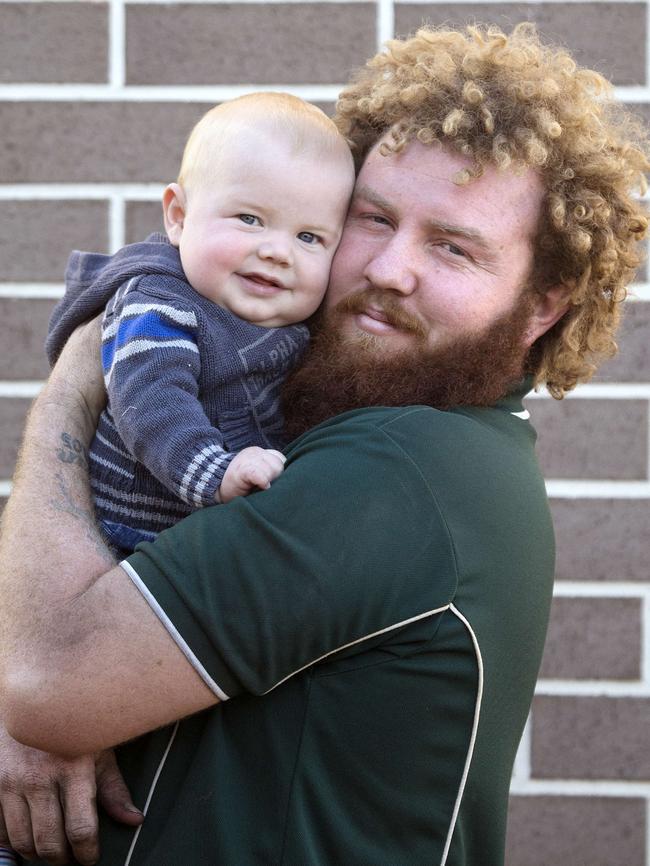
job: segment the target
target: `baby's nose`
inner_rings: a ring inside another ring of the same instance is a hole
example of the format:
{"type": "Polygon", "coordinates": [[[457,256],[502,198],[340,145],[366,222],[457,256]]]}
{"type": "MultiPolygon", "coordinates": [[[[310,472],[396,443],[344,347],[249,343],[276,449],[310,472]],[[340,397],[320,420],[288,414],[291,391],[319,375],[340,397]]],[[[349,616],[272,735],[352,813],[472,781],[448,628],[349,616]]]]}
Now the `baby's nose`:
{"type": "Polygon", "coordinates": [[[291,245],[288,239],[279,235],[268,238],[261,242],[258,248],[258,255],[261,259],[278,263],[287,266],[292,264],[292,260],[291,245]]]}

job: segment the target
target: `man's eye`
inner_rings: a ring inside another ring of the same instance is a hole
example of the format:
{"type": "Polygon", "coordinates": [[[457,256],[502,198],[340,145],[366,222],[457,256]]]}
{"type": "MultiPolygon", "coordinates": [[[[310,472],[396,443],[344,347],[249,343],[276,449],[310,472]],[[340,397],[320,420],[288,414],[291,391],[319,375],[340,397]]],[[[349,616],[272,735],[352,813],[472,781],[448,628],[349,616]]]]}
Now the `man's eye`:
{"type": "Polygon", "coordinates": [[[247,214],[239,214],[238,217],[241,221],[248,225],[261,225],[261,221],[258,217],[251,214],[247,214]]]}
{"type": "Polygon", "coordinates": [[[452,255],[466,258],[467,256],[464,250],[452,243],[445,242],[440,245],[448,250],[452,255]]]}
{"type": "Polygon", "coordinates": [[[310,245],[314,245],[319,243],[323,240],[319,236],[311,232],[304,231],[297,234],[298,239],[305,243],[310,245]]]}
{"type": "Polygon", "coordinates": [[[384,225],[388,224],[388,219],[380,214],[375,214],[372,213],[364,215],[364,219],[369,221],[380,225],[384,225]]]}

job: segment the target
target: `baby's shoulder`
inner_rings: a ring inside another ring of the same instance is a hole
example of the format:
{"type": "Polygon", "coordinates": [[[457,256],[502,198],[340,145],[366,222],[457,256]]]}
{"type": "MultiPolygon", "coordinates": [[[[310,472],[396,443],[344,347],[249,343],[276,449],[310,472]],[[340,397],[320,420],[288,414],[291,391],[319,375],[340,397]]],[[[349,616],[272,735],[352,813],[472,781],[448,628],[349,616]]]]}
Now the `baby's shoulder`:
{"type": "Polygon", "coordinates": [[[180,308],[195,309],[199,307],[196,293],[189,284],[175,276],[169,275],[145,274],[130,281],[127,285],[122,297],[124,304],[132,302],[139,298],[153,303],[158,302],[164,302],[180,308]]]}

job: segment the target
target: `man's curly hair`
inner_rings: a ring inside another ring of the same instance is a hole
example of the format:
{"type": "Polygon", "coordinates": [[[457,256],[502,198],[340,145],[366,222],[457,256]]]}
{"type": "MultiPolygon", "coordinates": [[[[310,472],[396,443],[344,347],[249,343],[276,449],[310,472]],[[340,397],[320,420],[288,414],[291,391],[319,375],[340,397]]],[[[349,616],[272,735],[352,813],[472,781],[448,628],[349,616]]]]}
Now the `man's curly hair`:
{"type": "Polygon", "coordinates": [[[339,97],[335,121],[352,146],[358,165],[381,136],[388,135],[382,151],[399,152],[413,138],[427,145],[437,142],[470,158],[471,168],[454,179],[461,184],[481,175],[487,165],[519,172],[532,167],[542,178],[545,191],[535,244],[531,284],[539,293],[561,284],[567,288],[570,308],[561,320],[535,343],[528,357],[528,371],[557,398],[592,376],[599,361],[616,353],[615,335],[627,287],[642,259],[640,244],[648,225],[646,211],[635,195],[645,192],[650,149],[642,123],[611,98],[612,86],[597,72],[579,68],[566,51],[542,44],[532,23],[518,24],[508,36],[496,27],[472,26],[463,31],[423,27],[410,39],[392,41],[360,70],[339,97]]]}

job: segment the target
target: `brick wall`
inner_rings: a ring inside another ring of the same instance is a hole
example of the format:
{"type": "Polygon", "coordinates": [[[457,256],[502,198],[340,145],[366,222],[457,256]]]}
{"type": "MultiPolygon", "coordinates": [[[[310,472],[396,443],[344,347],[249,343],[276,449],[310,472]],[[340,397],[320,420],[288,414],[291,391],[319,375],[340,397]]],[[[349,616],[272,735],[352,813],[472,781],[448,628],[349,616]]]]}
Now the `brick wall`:
{"type": "MultiPolygon", "coordinates": [[[[650,118],[646,2],[425,3],[417,2],[181,2],[0,2],[0,394],[0,494],[6,497],[26,409],[47,372],[42,346],[48,315],[62,291],[62,271],[70,247],[109,251],[160,226],[158,199],[164,183],[174,178],[185,136],[207,105],[260,86],[280,86],[329,108],[349,73],[391,35],[408,33],[424,19],[434,22],[494,21],[507,27],[522,19],[536,20],[544,34],[571,47],[581,61],[600,69],[616,83],[619,97],[650,118]]],[[[650,482],[649,478],[650,288],[639,281],[629,302],[619,358],[605,366],[598,378],[559,404],[542,395],[528,402],[540,435],[539,452],[548,482],[558,537],[557,584],[548,644],[533,709],[514,770],[507,866],[648,866],[650,779],[650,482]]]]}

